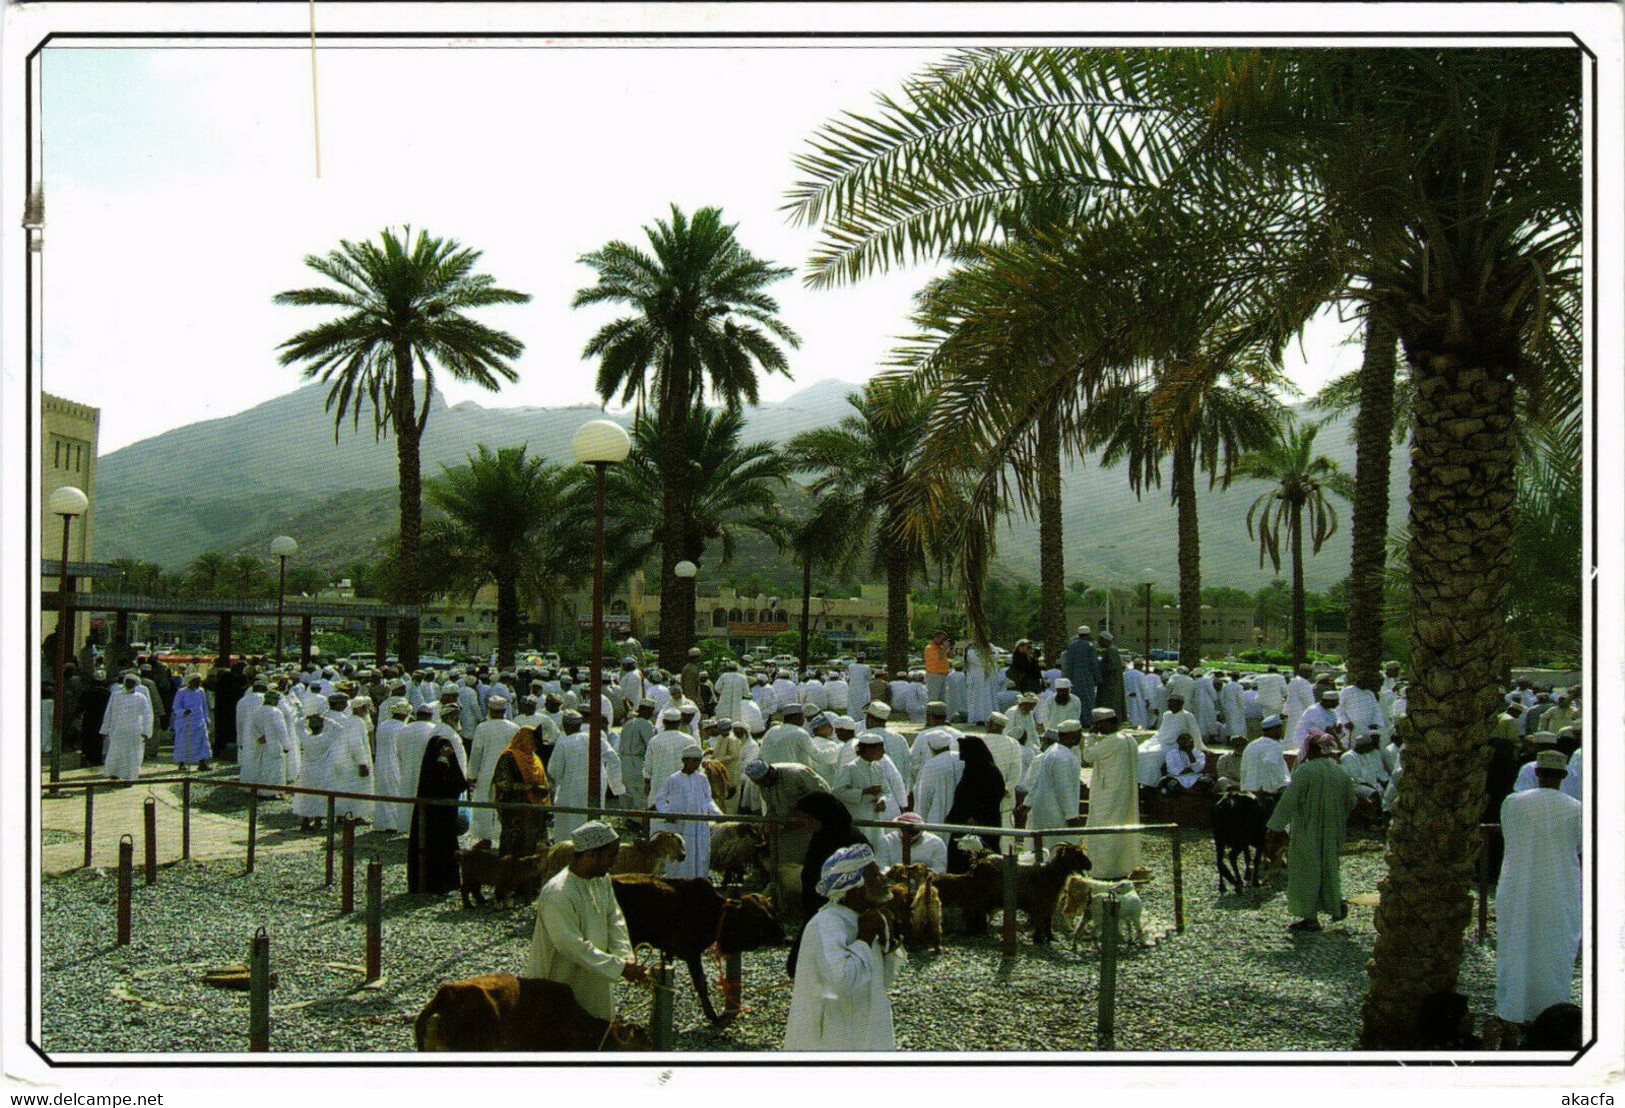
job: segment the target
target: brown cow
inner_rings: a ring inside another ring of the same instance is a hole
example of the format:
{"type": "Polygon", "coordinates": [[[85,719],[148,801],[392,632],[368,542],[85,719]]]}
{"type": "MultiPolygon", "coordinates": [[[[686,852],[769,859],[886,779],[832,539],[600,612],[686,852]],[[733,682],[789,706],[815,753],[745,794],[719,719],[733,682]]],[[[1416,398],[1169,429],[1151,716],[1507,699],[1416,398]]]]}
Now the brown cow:
{"type": "Polygon", "coordinates": [[[782,926],[768,897],[758,894],[726,899],[704,878],[663,879],[641,874],[613,875],[614,893],[625,917],[633,947],[648,943],[668,957],[686,962],[707,1020],[721,1025],[732,1015],[718,1015],[712,1004],[700,958],[714,944],[723,955],[785,944],[782,926]]]}
{"type": "Polygon", "coordinates": [[[617,1020],[607,1023],[582,1010],[568,985],[543,979],[520,978],[507,974],[489,974],[443,984],[415,1020],[415,1043],[418,1051],[557,1051],[588,1052],[601,1050],[642,1051],[653,1049],[644,1028],[617,1020]]]}

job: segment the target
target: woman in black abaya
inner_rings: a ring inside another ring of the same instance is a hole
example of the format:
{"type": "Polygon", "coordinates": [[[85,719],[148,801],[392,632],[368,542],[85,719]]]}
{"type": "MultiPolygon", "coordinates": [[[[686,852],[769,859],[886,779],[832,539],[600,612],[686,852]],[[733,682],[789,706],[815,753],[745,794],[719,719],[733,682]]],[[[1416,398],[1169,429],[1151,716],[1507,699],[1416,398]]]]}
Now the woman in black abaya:
{"type": "MultiPolygon", "coordinates": [[[[407,860],[408,892],[441,894],[460,888],[457,860],[459,828],[458,808],[454,805],[416,805],[410,827],[407,860]]],[[[432,737],[423,757],[416,796],[424,800],[456,800],[467,788],[466,779],[453,752],[450,739],[443,735],[432,737]]]]}
{"type": "MultiPolygon", "coordinates": [[[[998,829],[1001,823],[1000,805],[1005,792],[1005,783],[984,741],[977,736],[962,736],[958,743],[959,755],[965,766],[964,772],[955,790],[954,801],[945,821],[950,824],[970,824],[998,829]]],[[[949,872],[964,872],[968,867],[968,860],[955,839],[950,845],[949,872]]],[[[997,836],[980,835],[983,843],[996,852],[1000,849],[997,836]]]]}

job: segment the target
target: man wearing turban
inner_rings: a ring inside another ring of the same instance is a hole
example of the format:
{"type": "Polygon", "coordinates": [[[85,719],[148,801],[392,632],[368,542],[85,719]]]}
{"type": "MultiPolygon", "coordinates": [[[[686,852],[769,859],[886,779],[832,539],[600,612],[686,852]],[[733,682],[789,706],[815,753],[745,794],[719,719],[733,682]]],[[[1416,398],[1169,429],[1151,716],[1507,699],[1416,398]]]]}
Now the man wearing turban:
{"type": "Polygon", "coordinates": [[[896,952],[898,940],[890,934],[884,916],[876,907],[888,894],[872,848],[863,843],[836,850],[823,864],[816,891],[827,900],[809,922],[802,937],[784,1044],[786,1050],[876,1051],[896,1049],[890,1001],[886,990],[901,958],[896,952]]]}

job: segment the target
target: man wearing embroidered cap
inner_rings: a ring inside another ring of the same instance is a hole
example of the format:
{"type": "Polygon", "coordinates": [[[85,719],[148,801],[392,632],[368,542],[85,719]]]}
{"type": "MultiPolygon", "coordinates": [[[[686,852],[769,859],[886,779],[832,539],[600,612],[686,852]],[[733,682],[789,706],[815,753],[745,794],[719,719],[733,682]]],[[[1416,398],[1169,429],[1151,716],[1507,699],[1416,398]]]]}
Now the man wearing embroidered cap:
{"type": "MultiPolygon", "coordinates": [[[[838,767],[830,783],[835,796],[840,799],[855,820],[891,820],[896,818],[909,794],[900,773],[885,752],[884,738],[879,733],[867,731],[856,738],[857,758],[838,767]]],[[[873,845],[879,842],[880,828],[862,827],[858,831],[873,845]]]]}
{"type": "Polygon", "coordinates": [[[761,741],[760,759],[771,764],[788,763],[792,762],[800,764],[816,772],[820,763],[811,736],[800,724],[804,714],[799,703],[791,703],[784,706],[782,713],[784,722],[769,729],[761,741]]]}
{"type": "MultiPolygon", "coordinates": [[[[1119,730],[1119,718],[1112,708],[1102,706],[1093,710],[1092,719],[1093,740],[1081,751],[1081,760],[1091,767],[1087,827],[1135,825],[1139,823],[1137,769],[1137,745],[1131,736],[1119,730]]],[[[1093,864],[1092,876],[1103,879],[1125,878],[1141,865],[1140,835],[1131,834],[1091,836],[1089,850],[1093,864]]]]}
{"type": "MultiPolygon", "coordinates": [[[[1081,739],[1081,722],[1067,719],[1057,730],[1057,741],[1034,758],[1018,791],[1018,802],[1027,805],[1030,810],[1026,826],[1038,828],[1077,826],[1083,822],[1080,810],[1081,761],[1077,749],[1081,739]]],[[[1077,842],[1076,837],[1052,836],[1044,840],[1046,847],[1065,841],[1077,842]]]]}
{"type": "MultiPolygon", "coordinates": [[[[1550,750],[1556,751],[1559,737],[1554,732],[1538,731],[1529,736],[1529,741],[1532,752],[1530,759],[1520,767],[1513,788],[1513,792],[1524,792],[1539,787],[1537,775],[1539,753],[1550,750]]],[[[1567,768],[1565,760],[1565,773],[1567,768]]]]}
{"type": "Polygon", "coordinates": [[[618,835],[606,824],[595,820],[577,827],[572,840],[574,854],[568,867],[546,883],[537,901],[537,917],[529,959],[522,976],[550,980],[568,985],[581,1007],[597,1018],[609,1021],[614,1015],[614,983],[621,978],[636,983],[647,981],[647,971],[635,960],[626,924],[607,876],[619,851],[618,835]]]}
{"type": "Polygon", "coordinates": [[[1240,784],[1241,791],[1277,798],[1290,782],[1291,776],[1284,759],[1284,749],[1281,739],[1285,722],[1278,713],[1263,719],[1259,738],[1252,740],[1243,751],[1240,784]]]}
{"type": "Polygon", "coordinates": [[[1570,1001],[1573,970],[1581,936],[1582,922],[1580,853],[1583,827],[1581,802],[1561,792],[1567,760],[1560,750],[1548,746],[1535,757],[1537,788],[1509,795],[1500,806],[1500,820],[1505,849],[1496,896],[1496,1013],[1501,1019],[1526,1024],[1549,1006],[1570,1001]]]}
{"type": "Polygon", "coordinates": [[[828,902],[814,915],[803,933],[783,1049],[798,1051],[828,1050],[863,1051],[896,1049],[890,1001],[886,991],[898,968],[897,938],[890,935],[884,916],[875,908],[888,894],[872,848],[865,844],[839,849],[824,862],[817,890],[828,902]]]}

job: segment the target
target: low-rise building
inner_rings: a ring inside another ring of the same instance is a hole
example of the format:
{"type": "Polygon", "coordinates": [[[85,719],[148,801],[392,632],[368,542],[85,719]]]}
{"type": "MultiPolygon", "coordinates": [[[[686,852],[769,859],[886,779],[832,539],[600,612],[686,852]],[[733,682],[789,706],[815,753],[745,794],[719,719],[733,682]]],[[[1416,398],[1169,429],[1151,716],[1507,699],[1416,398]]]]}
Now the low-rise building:
{"type": "MultiPolygon", "coordinates": [[[[41,425],[40,512],[42,557],[53,563],[60,559],[63,521],[48,510],[49,496],[59,488],[72,485],[84,492],[90,503],[85,513],[73,520],[69,535],[69,562],[84,564],[92,561],[96,503],[95,488],[99,417],[99,409],[49,394],[41,394],[41,425]]],[[[41,635],[49,635],[56,628],[57,616],[55,609],[42,611],[41,635]]],[[[89,616],[78,615],[73,642],[75,651],[86,636],[89,616]]],[[[47,577],[42,582],[43,589],[56,590],[58,583],[56,577],[47,577]]],[[[89,581],[82,577],[75,582],[77,591],[87,591],[89,581]]]]}
{"type": "MultiPolygon", "coordinates": [[[[696,597],[695,638],[727,641],[730,649],[740,653],[760,646],[776,634],[802,630],[801,597],[768,595],[742,596],[735,589],[722,587],[713,594],[696,597]]],[[[811,632],[825,636],[841,650],[855,649],[872,637],[886,635],[888,624],[886,588],[882,585],[862,585],[858,597],[813,596],[811,601],[808,620],[811,632]]],[[[646,636],[656,634],[659,624],[659,595],[652,593],[643,598],[639,620],[646,636]]]]}

